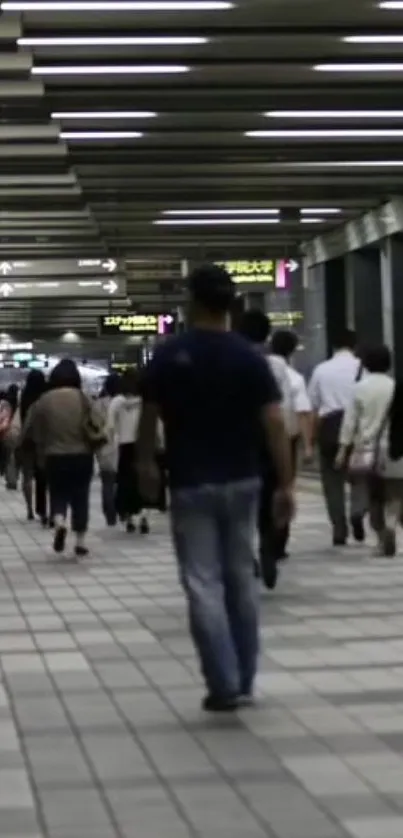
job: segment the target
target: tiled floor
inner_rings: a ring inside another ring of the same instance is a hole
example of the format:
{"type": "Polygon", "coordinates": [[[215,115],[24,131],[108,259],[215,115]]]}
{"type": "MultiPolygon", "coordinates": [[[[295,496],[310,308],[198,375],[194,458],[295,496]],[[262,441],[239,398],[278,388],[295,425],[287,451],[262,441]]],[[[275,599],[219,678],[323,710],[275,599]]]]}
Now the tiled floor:
{"type": "Polygon", "coordinates": [[[403,832],[403,561],[368,559],[368,549],[354,547],[338,553],[327,548],[328,534],[317,495],[304,493],[294,537],[293,555],[275,595],[262,594],[263,642],[259,706],[230,719],[205,719],[198,708],[202,690],[186,626],[183,598],[179,590],[165,522],[158,520],[153,534],[146,540],[106,531],[96,510],[100,501],[95,492],[92,543],[94,557],[79,565],[55,562],[47,549],[49,535],[24,522],[21,500],[0,490],[0,838],[274,838],[401,838],[403,832]]]}

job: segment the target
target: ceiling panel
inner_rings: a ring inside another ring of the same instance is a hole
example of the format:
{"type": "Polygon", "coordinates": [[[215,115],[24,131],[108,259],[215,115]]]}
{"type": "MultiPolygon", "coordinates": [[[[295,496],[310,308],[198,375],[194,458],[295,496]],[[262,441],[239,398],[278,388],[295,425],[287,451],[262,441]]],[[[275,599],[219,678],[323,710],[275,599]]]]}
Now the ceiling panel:
{"type": "Polygon", "coordinates": [[[335,4],[317,0],[234,0],[231,8],[215,11],[128,11],[123,2],[111,2],[107,11],[79,10],[72,4],[61,13],[52,4],[38,13],[27,2],[3,2],[0,24],[0,161],[0,255],[5,258],[27,253],[38,257],[103,253],[130,262],[126,268],[131,296],[143,303],[148,291],[151,302],[158,298],[160,274],[172,279],[170,264],[180,265],[182,259],[221,258],[233,254],[283,255],[297,252],[301,242],[320,230],[329,230],[403,190],[403,111],[401,88],[403,73],[403,12],[387,12],[372,0],[340,0],[335,4]],[[225,216],[226,209],[249,223],[206,223],[210,210],[225,216]],[[268,209],[279,209],[278,224],[250,223],[252,210],[259,210],[263,222],[268,209]],[[301,208],[317,210],[317,224],[302,223],[301,208]],[[141,260],[143,275],[141,290],[134,278],[141,260]],[[278,132],[269,136],[248,136],[248,132],[278,132]],[[327,208],[339,209],[338,215],[319,214],[327,208]]]}

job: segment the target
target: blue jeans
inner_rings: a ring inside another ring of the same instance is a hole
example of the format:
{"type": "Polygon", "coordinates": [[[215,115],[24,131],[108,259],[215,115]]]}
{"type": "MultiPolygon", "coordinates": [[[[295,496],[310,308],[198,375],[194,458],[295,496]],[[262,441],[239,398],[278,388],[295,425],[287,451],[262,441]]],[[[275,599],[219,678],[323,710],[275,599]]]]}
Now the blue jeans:
{"type": "Polygon", "coordinates": [[[201,662],[202,670],[209,692],[215,696],[222,697],[251,693],[257,668],[258,648],[258,595],[254,561],[253,541],[256,528],[259,493],[259,480],[249,480],[219,485],[202,485],[198,487],[173,491],[171,501],[172,534],[179,565],[181,580],[188,597],[190,628],[201,662]]]}

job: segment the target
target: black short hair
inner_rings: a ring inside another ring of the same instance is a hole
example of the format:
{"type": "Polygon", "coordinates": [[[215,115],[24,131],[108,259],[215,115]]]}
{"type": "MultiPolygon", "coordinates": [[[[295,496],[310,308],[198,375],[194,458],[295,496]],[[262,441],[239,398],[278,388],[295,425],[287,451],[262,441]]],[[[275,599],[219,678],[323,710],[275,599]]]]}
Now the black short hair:
{"type": "Polygon", "coordinates": [[[139,395],[140,389],[140,378],[138,370],[134,366],[125,370],[122,376],[121,381],[121,393],[126,396],[134,396],[139,395]]]}
{"type": "Polygon", "coordinates": [[[106,379],[102,391],[102,396],[107,396],[112,398],[120,394],[121,388],[121,381],[120,376],[116,373],[111,373],[106,379]]]}
{"type": "Polygon", "coordinates": [[[293,332],[289,330],[278,330],[274,332],[271,342],[271,349],[273,353],[287,359],[289,359],[297,349],[299,342],[297,335],[293,332]]]}
{"type": "Polygon", "coordinates": [[[392,366],[392,353],[386,345],[377,345],[379,346],[368,347],[363,354],[363,362],[365,369],[372,373],[385,373],[389,372],[392,366]]]}
{"type": "Polygon", "coordinates": [[[235,287],[230,275],[225,269],[218,265],[214,264],[204,264],[195,269],[188,279],[188,288],[191,299],[212,314],[224,314],[231,311],[235,295],[235,287]]]}
{"type": "Polygon", "coordinates": [[[245,338],[251,342],[257,344],[262,344],[266,342],[271,332],[271,325],[269,317],[260,310],[258,309],[250,309],[241,316],[238,329],[239,333],[245,338]]]}
{"type": "Polygon", "coordinates": [[[339,331],[335,336],[333,340],[333,348],[336,350],[346,349],[355,350],[357,346],[357,335],[355,331],[351,329],[346,328],[339,331]]]}
{"type": "Polygon", "coordinates": [[[49,389],[70,388],[77,389],[81,389],[82,384],[80,374],[74,361],[70,359],[65,358],[56,365],[49,376],[49,389]]]}

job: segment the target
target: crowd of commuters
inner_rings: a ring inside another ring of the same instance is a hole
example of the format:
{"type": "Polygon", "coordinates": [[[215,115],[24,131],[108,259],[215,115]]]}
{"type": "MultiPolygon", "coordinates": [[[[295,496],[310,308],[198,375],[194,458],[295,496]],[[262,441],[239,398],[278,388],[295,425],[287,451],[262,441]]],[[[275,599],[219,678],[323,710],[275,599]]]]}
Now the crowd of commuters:
{"type": "Polygon", "coordinates": [[[41,373],[30,373],[20,400],[14,389],[0,400],[0,429],[6,485],[13,490],[20,470],[29,521],[35,517],[54,526],[54,551],[65,552],[68,509],[71,513],[75,556],[86,557],[90,488],[96,459],[102,484],[102,508],[108,527],[123,521],[128,533],[149,533],[148,508],[167,509],[166,482],[168,478],[171,530],[182,584],[187,596],[190,626],[208,691],[202,706],[208,711],[233,711],[252,698],[258,658],[258,576],[270,590],[276,586],[279,563],[286,558],[294,509],[295,479],[300,456],[311,462],[317,447],[324,496],[335,547],[346,545],[350,529],[358,543],[366,539],[364,519],[367,513],[377,537],[377,554],[391,556],[396,553],[396,528],[403,515],[403,386],[393,380],[391,355],[386,346],[372,347],[357,356],[355,335],[347,330],[335,343],[333,356],[315,369],[308,388],[292,363],[299,343],[292,331],[280,330],[270,335],[270,321],[261,311],[244,312],[235,332],[230,325],[235,296],[233,281],[223,268],[210,264],[197,269],[188,280],[188,330],[158,346],[151,361],[141,375],[135,370],[109,377],[97,402],[84,395],[76,365],[70,359],[59,362],[46,382],[41,373]],[[346,486],[351,496],[349,515],[346,511],[346,486]],[[254,556],[257,536],[259,560],[254,556]]]}

